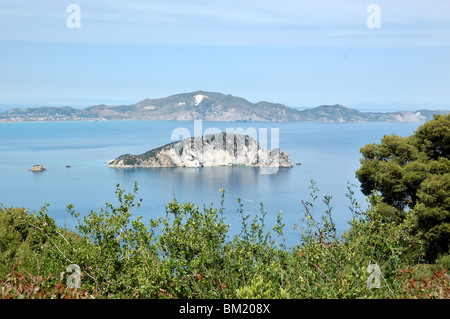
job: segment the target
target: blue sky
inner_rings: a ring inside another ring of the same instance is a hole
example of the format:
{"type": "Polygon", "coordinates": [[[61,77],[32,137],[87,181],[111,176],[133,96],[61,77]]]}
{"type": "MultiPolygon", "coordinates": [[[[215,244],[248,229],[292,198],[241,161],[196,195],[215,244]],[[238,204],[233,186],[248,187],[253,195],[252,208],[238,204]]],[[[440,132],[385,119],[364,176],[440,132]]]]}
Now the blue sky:
{"type": "Polygon", "coordinates": [[[138,0],[120,1],[0,0],[0,111],[14,106],[65,105],[83,107],[99,104],[131,104],[146,98],[155,98],[199,90],[214,91],[243,97],[253,102],[264,100],[293,106],[310,107],[326,104],[339,104],[364,110],[383,110],[450,109],[450,1],[440,0],[417,1],[413,0],[380,1],[352,0],[234,0],[210,1],[138,0]],[[80,8],[81,28],[68,28],[66,7],[76,3],[80,8]],[[372,3],[380,8],[381,28],[369,28],[365,22],[371,13],[365,10],[372,3]]]}

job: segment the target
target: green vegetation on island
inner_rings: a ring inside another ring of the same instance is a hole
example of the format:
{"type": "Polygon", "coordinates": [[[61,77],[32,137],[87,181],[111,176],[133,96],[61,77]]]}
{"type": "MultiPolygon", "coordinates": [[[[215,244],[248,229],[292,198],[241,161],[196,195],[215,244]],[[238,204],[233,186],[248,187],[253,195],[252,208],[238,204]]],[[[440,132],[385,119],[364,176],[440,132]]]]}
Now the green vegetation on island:
{"type": "Polygon", "coordinates": [[[258,167],[289,168],[293,166],[287,153],[277,148],[272,150],[264,150],[256,140],[249,135],[221,132],[220,133],[210,134],[194,137],[188,137],[180,141],[171,143],[151,150],[139,155],[124,154],[113,160],[108,163],[109,167],[123,168],[146,167],[193,167],[216,166],[249,166],[258,167]]]}

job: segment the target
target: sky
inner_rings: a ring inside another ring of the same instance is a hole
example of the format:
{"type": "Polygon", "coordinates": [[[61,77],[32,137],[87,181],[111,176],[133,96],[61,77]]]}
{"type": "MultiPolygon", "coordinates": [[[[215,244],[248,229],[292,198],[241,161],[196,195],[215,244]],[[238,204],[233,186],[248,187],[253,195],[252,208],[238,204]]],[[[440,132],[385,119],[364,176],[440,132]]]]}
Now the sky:
{"type": "Polygon", "coordinates": [[[252,102],[265,101],[280,103],[294,107],[312,107],[328,104],[338,104],[367,111],[386,111],[432,109],[450,109],[450,1],[444,0],[223,0],[130,0],[126,1],[48,0],[0,0],[0,111],[19,106],[63,106],[84,107],[100,104],[117,105],[135,103],[146,98],[160,98],[175,94],[200,90],[219,92],[245,98],[252,102]],[[74,4],[79,10],[72,11],[74,4]]]}

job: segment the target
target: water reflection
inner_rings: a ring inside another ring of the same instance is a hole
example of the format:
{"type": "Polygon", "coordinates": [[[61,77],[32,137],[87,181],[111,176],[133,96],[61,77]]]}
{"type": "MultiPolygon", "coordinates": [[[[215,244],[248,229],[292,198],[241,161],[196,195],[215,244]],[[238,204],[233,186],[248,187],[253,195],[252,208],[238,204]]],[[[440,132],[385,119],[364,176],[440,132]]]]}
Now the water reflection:
{"type": "MultiPolygon", "coordinates": [[[[260,203],[263,202],[265,210],[268,212],[267,221],[271,228],[274,224],[277,212],[281,210],[289,212],[289,209],[297,209],[294,202],[296,197],[293,193],[297,191],[291,187],[294,168],[280,168],[276,174],[261,174],[260,169],[253,167],[231,166],[219,166],[217,167],[187,168],[183,167],[171,168],[108,168],[115,171],[116,179],[128,185],[127,190],[137,180],[139,188],[138,197],[143,199],[143,204],[138,213],[146,218],[156,218],[161,216],[165,205],[175,197],[180,203],[191,202],[201,207],[204,205],[208,206],[212,204],[215,208],[219,208],[222,194],[219,190],[224,188],[225,194],[224,215],[232,233],[238,233],[241,226],[241,218],[237,211],[239,206],[236,201],[239,197],[244,207],[244,213],[252,216],[260,214],[260,203]]],[[[297,221],[288,221],[289,226],[297,221]]]]}
{"type": "MultiPolygon", "coordinates": [[[[261,174],[260,168],[233,166],[219,166],[217,167],[185,168],[186,167],[166,168],[129,168],[123,169],[113,168],[116,172],[117,177],[121,180],[133,181],[137,180],[139,184],[147,187],[151,187],[160,192],[164,189],[175,192],[176,194],[181,195],[194,193],[200,196],[194,196],[207,201],[208,199],[201,197],[206,194],[213,194],[217,199],[217,193],[219,189],[225,189],[227,194],[238,194],[238,196],[245,196],[262,194],[269,189],[273,189],[282,190],[287,184],[291,170],[290,168],[280,168],[276,174],[261,174]]],[[[252,200],[258,200],[257,197],[252,200]]]]}

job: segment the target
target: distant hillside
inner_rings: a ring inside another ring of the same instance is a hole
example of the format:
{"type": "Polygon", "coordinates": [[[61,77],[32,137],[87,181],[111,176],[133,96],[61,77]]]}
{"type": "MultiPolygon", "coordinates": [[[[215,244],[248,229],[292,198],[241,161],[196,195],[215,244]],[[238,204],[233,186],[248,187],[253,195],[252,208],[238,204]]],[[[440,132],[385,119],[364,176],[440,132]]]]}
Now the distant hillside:
{"type": "Polygon", "coordinates": [[[341,105],[323,105],[315,108],[299,111],[302,115],[302,120],[305,121],[332,122],[425,122],[430,120],[433,118],[433,114],[446,114],[450,113],[450,110],[437,110],[433,111],[429,110],[407,111],[391,112],[364,112],[348,108],[341,105]]]}
{"type": "Polygon", "coordinates": [[[325,105],[309,109],[301,110],[295,109],[279,103],[262,102],[252,103],[243,98],[215,92],[196,91],[196,92],[177,94],[165,98],[151,99],[145,99],[137,103],[128,105],[97,105],[82,109],[67,107],[16,108],[0,113],[0,122],[50,121],[123,120],[176,120],[235,121],[264,121],[277,122],[300,121],[337,122],[376,122],[380,121],[397,122],[423,122],[432,119],[433,113],[446,114],[450,111],[432,111],[426,110],[394,112],[385,113],[381,112],[362,112],[339,105],[325,105]]]}

